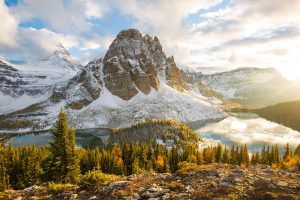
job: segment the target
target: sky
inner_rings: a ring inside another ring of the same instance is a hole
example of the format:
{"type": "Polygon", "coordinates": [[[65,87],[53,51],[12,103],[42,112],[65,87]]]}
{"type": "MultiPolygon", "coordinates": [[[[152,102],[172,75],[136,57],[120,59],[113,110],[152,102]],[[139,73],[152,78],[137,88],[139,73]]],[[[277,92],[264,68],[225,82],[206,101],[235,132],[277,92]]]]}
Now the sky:
{"type": "Polygon", "coordinates": [[[40,59],[54,51],[59,42],[70,52],[73,57],[84,64],[93,59],[102,57],[117,34],[124,29],[135,28],[146,34],[158,36],[165,52],[169,56],[174,55],[176,63],[188,66],[196,69],[200,67],[223,68],[252,67],[274,67],[289,79],[300,79],[300,0],[294,0],[148,0],[4,0],[0,0],[0,22],[1,26],[0,37],[0,56],[5,57],[11,60],[28,61],[40,59]]]}

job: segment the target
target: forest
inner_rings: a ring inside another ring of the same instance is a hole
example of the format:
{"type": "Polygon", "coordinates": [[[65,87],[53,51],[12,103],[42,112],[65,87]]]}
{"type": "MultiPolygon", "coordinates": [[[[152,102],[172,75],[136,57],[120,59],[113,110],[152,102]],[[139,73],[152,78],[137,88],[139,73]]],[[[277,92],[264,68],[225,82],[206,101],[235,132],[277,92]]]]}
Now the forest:
{"type": "MultiPolygon", "coordinates": [[[[188,167],[213,163],[224,163],[246,167],[249,165],[254,165],[258,164],[269,165],[275,168],[285,168],[298,167],[300,170],[300,143],[294,151],[287,143],[283,155],[279,155],[279,146],[264,145],[261,151],[250,154],[246,145],[238,146],[233,145],[229,148],[225,147],[220,144],[216,146],[209,146],[200,150],[197,145],[189,145],[187,142],[183,143],[175,143],[170,147],[163,144],[159,144],[152,140],[149,142],[141,142],[124,140],[117,143],[110,142],[107,147],[90,149],[81,148],[77,148],[75,142],[75,132],[73,128],[68,126],[68,121],[65,112],[61,110],[57,120],[51,132],[52,139],[49,145],[40,147],[32,146],[15,147],[11,145],[6,146],[0,145],[0,190],[11,189],[23,189],[35,185],[46,183],[46,182],[64,184],[70,183],[89,188],[94,184],[104,183],[105,181],[114,177],[114,175],[126,175],[146,173],[161,173],[168,172],[173,173],[188,167]]],[[[189,131],[183,131],[180,137],[185,138],[197,137],[189,131]]],[[[173,133],[179,133],[174,130],[182,129],[186,130],[186,127],[174,122],[173,133]]],[[[134,132],[141,129],[142,124],[133,126],[134,132]]],[[[130,132],[130,129],[119,131],[114,131],[116,135],[126,132],[130,132]]],[[[147,130],[151,123],[147,122],[147,130]]],[[[167,124],[172,125],[172,122],[166,122],[167,124]]],[[[165,126],[163,122],[158,122],[165,126]]],[[[171,135],[165,133],[168,137],[171,135]]]]}
{"type": "Polygon", "coordinates": [[[295,101],[291,102],[285,102],[255,110],[253,111],[262,117],[275,122],[291,128],[295,130],[300,131],[300,120],[299,122],[300,116],[300,111],[299,113],[300,107],[300,101],[295,101]]]}

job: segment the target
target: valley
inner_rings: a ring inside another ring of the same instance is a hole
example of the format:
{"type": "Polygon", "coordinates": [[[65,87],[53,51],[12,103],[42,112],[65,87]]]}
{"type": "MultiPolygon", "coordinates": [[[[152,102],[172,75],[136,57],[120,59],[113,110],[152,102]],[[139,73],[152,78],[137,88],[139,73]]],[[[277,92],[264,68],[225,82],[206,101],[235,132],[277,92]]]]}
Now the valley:
{"type": "Polygon", "coordinates": [[[0,198],[12,199],[16,196],[26,199],[35,197],[61,199],[67,198],[112,199],[121,198],[148,199],[153,196],[157,199],[188,199],[201,197],[208,200],[213,197],[235,199],[278,198],[298,198],[300,184],[298,180],[300,163],[300,133],[298,127],[298,102],[279,103],[299,99],[298,86],[284,78],[278,71],[272,68],[240,68],[229,71],[205,74],[177,65],[173,56],[167,57],[158,38],[143,34],[135,29],[127,29],[118,33],[103,58],[96,58],[83,67],[74,61],[66,49],[60,43],[52,54],[38,62],[16,65],[4,59],[0,60],[0,93],[1,97],[0,114],[0,133],[1,139],[0,152],[0,190],[14,189],[11,195],[8,190],[0,194],[0,198]],[[135,184],[141,179],[152,184],[153,190],[135,184]],[[269,174],[277,175],[271,179],[268,178],[269,174]],[[292,177],[287,181],[283,181],[287,176],[292,177]],[[192,176],[199,175],[200,181],[192,176]]]}

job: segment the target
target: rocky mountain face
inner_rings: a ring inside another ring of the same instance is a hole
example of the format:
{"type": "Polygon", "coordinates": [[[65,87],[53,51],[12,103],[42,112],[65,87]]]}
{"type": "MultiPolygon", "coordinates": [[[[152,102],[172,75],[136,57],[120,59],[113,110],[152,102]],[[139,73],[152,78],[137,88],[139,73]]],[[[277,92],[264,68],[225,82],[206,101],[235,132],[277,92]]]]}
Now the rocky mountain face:
{"type": "Polygon", "coordinates": [[[39,101],[44,100],[49,96],[49,91],[51,91],[51,85],[42,85],[38,83],[45,80],[47,76],[36,75],[32,75],[26,74],[20,71],[15,68],[7,61],[0,60],[0,109],[2,114],[9,112],[12,112],[30,105],[39,101]]]}
{"type": "Polygon", "coordinates": [[[167,58],[157,37],[152,38],[149,34],[144,36],[137,30],[133,29],[129,29],[120,32],[110,46],[103,59],[97,59],[89,63],[85,66],[73,77],[68,80],[53,84],[53,89],[49,99],[46,101],[38,103],[38,109],[26,111],[22,111],[22,115],[10,116],[14,119],[23,120],[28,118],[28,116],[35,116],[29,119],[36,123],[43,124],[38,127],[50,127],[61,107],[65,108],[72,124],[77,128],[113,127],[114,128],[127,126],[137,122],[152,118],[167,119],[171,119],[186,122],[209,119],[222,118],[226,115],[218,107],[214,101],[201,95],[198,91],[194,93],[191,89],[194,77],[186,76],[183,71],[178,68],[173,57],[167,58]]]}
{"type": "Polygon", "coordinates": [[[0,113],[3,114],[21,109],[33,104],[46,100],[52,94],[52,90],[55,85],[62,81],[70,79],[80,68],[82,66],[73,61],[66,49],[62,45],[58,45],[57,50],[52,54],[46,58],[40,61],[18,65],[11,64],[10,62],[2,58],[0,60],[0,113]]]}
{"type": "Polygon", "coordinates": [[[64,47],[61,43],[59,43],[54,51],[50,55],[38,62],[34,63],[31,64],[36,65],[42,65],[39,67],[46,67],[59,68],[56,70],[61,70],[70,73],[75,73],[79,71],[82,67],[81,64],[80,64],[73,59],[69,53],[64,47]]]}
{"type": "MultiPolygon", "coordinates": [[[[286,100],[291,100],[297,97],[289,92],[291,86],[290,82],[283,77],[278,71],[273,68],[240,68],[235,70],[207,75],[203,75],[201,79],[203,83],[212,87],[216,91],[222,94],[226,99],[234,101],[246,105],[255,106],[259,107],[276,103],[286,100]]],[[[297,96],[300,98],[300,95],[297,96]]]]}
{"type": "Polygon", "coordinates": [[[43,79],[46,77],[40,76],[32,76],[24,74],[20,71],[13,67],[8,62],[4,62],[0,60],[0,85],[1,83],[0,91],[1,91],[3,95],[8,95],[14,97],[20,96],[24,94],[31,96],[37,95],[42,93],[41,92],[42,88],[39,87],[29,87],[29,85],[32,86],[33,83],[39,79],[43,79]]]}
{"type": "Polygon", "coordinates": [[[152,38],[150,35],[143,36],[138,30],[133,29],[129,29],[120,32],[110,46],[103,59],[99,59],[91,62],[86,66],[73,78],[69,82],[65,87],[58,86],[54,91],[51,100],[56,103],[63,99],[67,102],[67,106],[73,109],[80,109],[96,100],[100,95],[103,85],[113,95],[119,97],[124,100],[130,100],[140,92],[147,95],[153,90],[157,91],[161,84],[166,84],[181,92],[189,88],[183,72],[177,67],[173,57],[167,58],[157,37],[152,38]]]}
{"type": "Polygon", "coordinates": [[[89,104],[98,98],[100,94],[103,84],[101,77],[102,63],[102,59],[96,60],[91,62],[87,65],[75,76],[69,81],[65,84],[57,85],[54,89],[52,94],[50,100],[55,103],[59,103],[62,99],[66,100],[66,106],[72,109],[80,109],[85,106],[89,104]]]}
{"type": "Polygon", "coordinates": [[[145,94],[149,94],[152,88],[158,90],[160,82],[161,81],[165,82],[172,87],[180,91],[184,90],[186,86],[182,74],[177,67],[174,61],[174,58],[167,58],[162,49],[162,47],[157,37],[152,38],[150,35],[143,36],[138,30],[130,29],[129,30],[121,31],[110,46],[103,60],[103,72],[105,87],[113,94],[125,100],[129,100],[140,91],[145,94]]]}

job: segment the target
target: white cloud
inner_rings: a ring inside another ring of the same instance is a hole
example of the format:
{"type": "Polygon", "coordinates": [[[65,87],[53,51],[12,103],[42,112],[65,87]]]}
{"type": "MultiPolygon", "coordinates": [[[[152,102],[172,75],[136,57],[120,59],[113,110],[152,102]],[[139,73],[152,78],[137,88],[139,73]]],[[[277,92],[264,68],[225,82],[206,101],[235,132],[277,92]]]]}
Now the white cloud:
{"type": "Polygon", "coordinates": [[[8,47],[16,45],[15,44],[15,37],[17,32],[18,26],[18,22],[15,18],[10,12],[8,8],[6,6],[4,2],[4,0],[0,0],[0,22],[1,26],[0,37],[0,46],[2,46],[1,50],[4,46],[8,47]]]}
{"type": "Polygon", "coordinates": [[[82,0],[85,5],[86,8],[85,13],[88,18],[100,18],[104,16],[104,14],[109,10],[107,2],[103,1],[91,0],[82,0]]]}
{"type": "Polygon", "coordinates": [[[212,67],[275,66],[290,77],[295,75],[299,66],[300,60],[298,54],[300,47],[300,23],[299,19],[300,1],[296,0],[238,0],[232,1],[228,6],[212,12],[205,11],[218,3],[222,0],[192,0],[188,1],[168,0],[100,0],[53,0],[49,1],[31,0],[23,0],[15,7],[7,8],[2,0],[0,0],[0,21],[3,27],[0,33],[0,51],[7,53],[25,53],[29,57],[31,53],[38,56],[48,53],[53,48],[53,44],[60,41],[68,48],[76,47],[81,54],[75,56],[81,56],[85,59],[96,56],[99,52],[108,47],[114,36],[110,35],[101,36],[92,32],[93,25],[90,19],[103,18],[109,25],[120,26],[117,22],[105,17],[112,9],[122,14],[133,18],[133,27],[138,29],[145,34],[156,35],[158,36],[167,55],[174,55],[177,62],[183,64],[190,64],[196,67],[212,67]],[[30,21],[36,17],[46,24],[47,29],[18,28],[18,22],[30,21]],[[191,13],[195,15],[200,11],[199,22],[192,25],[187,23],[187,19],[191,13]]]}
{"type": "Polygon", "coordinates": [[[184,18],[190,14],[198,12],[199,10],[208,8],[220,2],[220,0],[213,0],[209,1],[201,0],[191,0],[187,1],[169,0],[125,0],[123,1],[113,0],[113,6],[119,9],[123,14],[127,14],[133,16],[136,20],[135,24],[137,28],[146,33],[157,35],[160,39],[160,40],[168,54],[174,54],[176,60],[181,60],[187,57],[189,51],[187,42],[188,38],[188,28],[184,22],[184,18]]]}
{"type": "Polygon", "coordinates": [[[270,144],[274,145],[277,144],[282,147],[288,143],[295,148],[297,146],[300,139],[300,133],[291,129],[272,122],[266,120],[262,118],[248,119],[240,119],[233,117],[229,117],[217,123],[209,124],[197,130],[201,135],[206,134],[209,138],[214,139],[221,139],[224,143],[239,144],[246,144],[253,148],[258,146],[260,147],[264,144],[270,144]]]}
{"type": "MultiPolygon", "coordinates": [[[[299,51],[300,37],[300,25],[299,18],[300,2],[296,0],[290,0],[286,1],[278,0],[271,1],[265,0],[248,0],[244,1],[238,0],[227,7],[214,12],[206,13],[202,15],[203,21],[192,26],[191,31],[190,49],[194,52],[189,58],[190,63],[198,63],[198,66],[207,67],[222,67],[227,66],[242,67],[247,66],[270,67],[276,67],[287,76],[287,72],[299,72],[299,66],[300,61],[299,57],[295,52],[299,51]],[[285,51],[278,51],[283,49],[285,51]]],[[[288,78],[295,78],[293,77],[289,75],[288,78]]]]}
{"type": "Polygon", "coordinates": [[[95,35],[87,39],[82,39],[82,44],[80,48],[80,49],[85,51],[90,49],[94,49],[103,48],[108,49],[110,44],[111,44],[114,38],[111,36],[105,36],[95,35]]]}
{"type": "Polygon", "coordinates": [[[12,8],[16,16],[22,21],[26,21],[37,17],[39,18],[51,27],[51,29],[58,32],[71,33],[75,34],[81,32],[90,30],[91,25],[88,19],[92,17],[96,17],[97,18],[102,17],[105,11],[105,6],[100,2],[96,3],[96,0],[73,0],[71,1],[59,0],[43,1],[37,0],[22,0],[17,6],[12,8]]]}
{"type": "Polygon", "coordinates": [[[30,60],[41,59],[48,55],[57,49],[57,45],[60,43],[67,49],[78,46],[79,44],[79,38],[75,37],[76,36],[71,35],[56,33],[47,29],[24,28],[19,28],[17,40],[18,46],[8,49],[10,50],[5,53],[9,53],[18,55],[22,55],[26,60],[30,60]]]}

